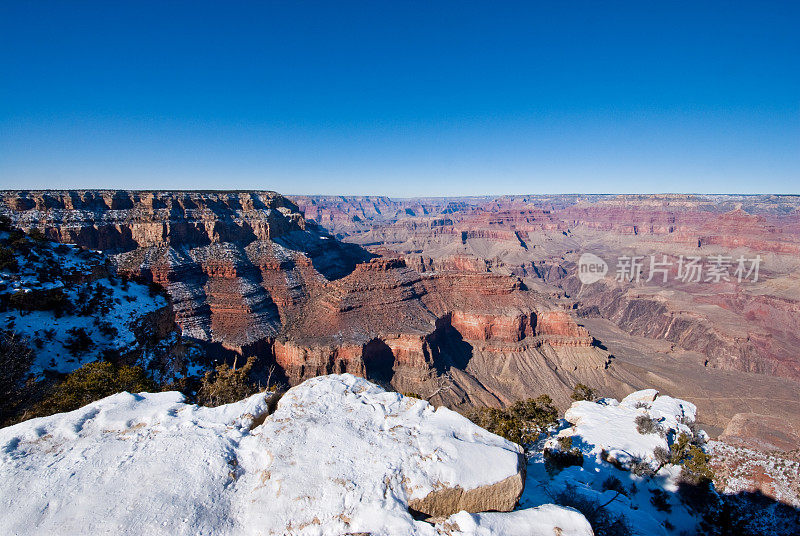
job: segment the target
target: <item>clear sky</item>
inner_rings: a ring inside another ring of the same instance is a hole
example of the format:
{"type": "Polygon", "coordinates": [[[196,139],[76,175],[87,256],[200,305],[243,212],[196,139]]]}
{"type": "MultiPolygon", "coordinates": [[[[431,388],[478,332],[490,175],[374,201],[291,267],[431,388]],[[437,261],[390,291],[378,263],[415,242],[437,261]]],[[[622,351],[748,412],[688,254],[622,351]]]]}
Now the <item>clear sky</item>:
{"type": "Polygon", "coordinates": [[[400,196],[575,192],[800,192],[800,1],[587,2],[347,1],[314,2],[0,1],[0,188],[157,188],[272,189],[288,194],[380,194],[400,196]]]}

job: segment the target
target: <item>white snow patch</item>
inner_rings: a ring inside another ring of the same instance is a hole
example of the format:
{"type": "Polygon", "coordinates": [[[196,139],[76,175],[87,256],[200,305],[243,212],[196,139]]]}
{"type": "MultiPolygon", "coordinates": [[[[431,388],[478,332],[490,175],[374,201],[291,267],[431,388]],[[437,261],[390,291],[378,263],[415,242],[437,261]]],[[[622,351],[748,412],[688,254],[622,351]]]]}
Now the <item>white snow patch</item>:
{"type": "Polygon", "coordinates": [[[251,430],[256,418],[266,412],[267,404],[263,393],[224,407],[206,408],[185,404],[180,393],[117,394],[72,412],[32,420],[0,430],[0,504],[4,509],[3,530],[11,534],[79,534],[186,535],[293,534],[338,535],[350,532],[368,532],[374,535],[501,534],[555,534],[558,526],[564,535],[591,535],[591,530],[579,513],[553,506],[504,514],[457,514],[437,526],[413,519],[407,509],[408,501],[441,486],[459,485],[467,489],[496,482],[517,472],[518,446],[481,429],[454,412],[390,392],[350,375],[317,377],[290,390],[279,403],[277,411],[251,430]]]}

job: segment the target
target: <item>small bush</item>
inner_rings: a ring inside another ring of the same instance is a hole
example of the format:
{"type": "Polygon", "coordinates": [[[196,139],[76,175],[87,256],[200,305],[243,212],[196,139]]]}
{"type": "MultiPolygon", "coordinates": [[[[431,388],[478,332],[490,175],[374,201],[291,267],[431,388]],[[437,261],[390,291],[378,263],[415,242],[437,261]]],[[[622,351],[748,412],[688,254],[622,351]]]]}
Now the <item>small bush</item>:
{"type": "Polygon", "coordinates": [[[554,502],[560,505],[573,508],[581,512],[590,523],[596,536],[629,536],[633,534],[633,530],[624,515],[614,515],[607,509],[602,507],[603,505],[589,498],[578,493],[573,484],[568,484],[566,488],[554,497],[554,502]]]}
{"type": "Polygon", "coordinates": [[[25,380],[28,375],[33,359],[33,354],[25,339],[13,332],[2,330],[0,334],[0,424],[13,415],[17,406],[25,380]]]}
{"type": "Polygon", "coordinates": [[[86,285],[79,290],[77,300],[80,305],[77,307],[76,314],[83,316],[92,316],[98,313],[107,314],[110,312],[110,296],[114,293],[111,289],[98,283],[94,285],[86,285]]]}
{"type": "Polygon", "coordinates": [[[666,449],[662,447],[656,447],[654,450],[654,456],[659,465],[663,467],[665,465],[671,462],[671,453],[666,449]]]}
{"type": "Polygon", "coordinates": [[[597,395],[595,390],[579,382],[574,388],[570,398],[574,401],[593,401],[597,399],[597,395]]]}
{"type": "Polygon", "coordinates": [[[655,476],[656,472],[653,468],[650,463],[644,460],[635,460],[630,463],[630,471],[635,475],[644,477],[649,478],[655,476]]]}
{"type": "Polygon", "coordinates": [[[100,399],[122,391],[132,392],[155,391],[157,387],[141,367],[118,366],[108,362],[95,362],[89,363],[67,375],[61,383],[57,384],[46,398],[34,406],[34,409],[25,418],[44,416],[73,410],[100,399]]]}
{"type": "Polygon", "coordinates": [[[83,327],[73,327],[67,331],[68,338],[64,345],[73,356],[83,353],[93,346],[94,344],[91,338],[83,327]]]}
{"type": "Polygon", "coordinates": [[[105,336],[109,338],[115,338],[119,333],[117,328],[107,321],[99,321],[98,324],[98,328],[101,332],[105,336]]]}
{"type": "Polygon", "coordinates": [[[605,479],[601,485],[601,489],[604,491],[608,491],[610,490],[615,491],[624,495],[628,495],[628,491],[625,487],[621,480],[616,477],[612,475],[605,479]]]}
{"type": "Polygon", "coordinates": [[[56,289],[33,291],[28,292],[18,291],[11,295],[9,299],[9,306],[22,311],[51,311],[62,314],[64,311],[69,309],[70,304],[68,299],[62,289],[56,287],[56,289]]]}
{"type": "Polygon", "coordinates": [[[229,367],[226,363],[219,365],[215,371],[207,371],[201,381],[201,385],[196,396],[199,404],[213,407],[238,401],[258,392],[259,388],[249,379],[249,374],[255,364],[256,357],[250,356],[245,365],[238,369],[229,367]]]}
{"type": "Polygon", "coordinates": [[[0,270],[5,270],[11,272],[17,272],[19,267],[17,260],[12,250],[8,248],[0,246],[0,270]]]}
{"type": "Polygon", "coordinates": [[[710,465],[711,455],[705,452],[699,447],[691,444],[688,455],[684,461],[681,473],[681,481],[694,485],[704,485],[713,481],[715,475],[713,470],[710,465]]]}
{"type": "Polygon", "coordinates": [[[651,490],[652,496],[650,499],[650,503],[658,510],[664,512],[671,513],[672,507],[669,501],[669,496],[667,492],[661,489],[655,489],[651,490]]]}
{"type": "Polygon", "coordinates": [[[682,482],[696,486],[704,486],[712,482],[715,476],[710,464],[711,456],[702,449],[694,440],[694,438],[685,433],[681,433],[677,439],[670,447],[671,459],[671,463],[678,465],[682,465],[681,478],[682,482]]]}
{"type": "Polygon", "coordinates": [[[572,441],[572,436],[557,436],[557,442],[561,450],[565,451],[569,451],[573,446],[572,441]]]}
{"type": "Polygon", "coordinates": [[[639,415],[635,418],[635,422],[637,429],[638,433],[643,434],[649,434],[660,433],[661,429],[658,423],[658,420],[646,414],[639,415]]]}
{"type": "Polygon", "coordinates": [[[493,408],[482,408],[472,412],[468,416],[472,421],[489,431],[525,447],[535,442],[543,431],[557,422],[558,413],[550,397],[545,394],[535,399],[529,399],[517,402],[505,410],[493,408]]]}

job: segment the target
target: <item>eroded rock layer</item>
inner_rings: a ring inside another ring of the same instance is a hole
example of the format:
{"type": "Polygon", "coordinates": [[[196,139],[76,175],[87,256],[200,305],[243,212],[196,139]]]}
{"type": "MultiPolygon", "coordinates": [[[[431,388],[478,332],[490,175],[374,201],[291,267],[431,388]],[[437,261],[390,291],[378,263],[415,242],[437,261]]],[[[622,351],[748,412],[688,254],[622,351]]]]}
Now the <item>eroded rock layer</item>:
{"type": "MultiPolygon", "coordinates": [[[[377,258],[357,245],[342,243],[302,215],[295,204],[274,192],[198,192],[50,191],[46,192],[4,192],[0,206],[22,229],[38,228],[54,239],[105,250],[121,270],[157,282],[168,290],[184,336],[201,342],[218,354],[255,355],[278,368],[277,375],[293,385],[316,375],[350,372],[450,405],[498,405],[549,391],[563,407],[572,385],[579,381],[627,389],[626,379],[609,372],[610,357],[560,302],[526,287],[518,277],[491,273],[454,262],[447,266],[416,265],[395,254],[377,258]]],[[[364,213],[381,214],[380,203],[364,213]]]]}
{"type": "Polygon", "coordinates": [[[529,286],[571,297],[583,316],[596,315],[610,320],[632,335],[668,340],[681,348],[706,355],[706,366],[800,379],[800,363],[794,350],[800,343],[795,314],[800,304],[800,200],[797,196],[590,195],[556,195],[485,198],[395,200],[380,198],[297,197],[297,204],[338,236],[373,250],[403,256],[411,266],[422,272],[448,270],[513,274],[523,279],[529,286]],[[680,259],[699,258],[705,270],[718,255],[727,263],[726,278],[708,280],[706,270],[699,279],[678,280],[680,259]],[[586,251],[601,256],[609,265],[608,279],[601,283],[585,286],[577,276],[579,256],[586,251]],[[637,274],[627,273],[622,281],[614,281],[620,258],[638,256],[642,264],[637,274]],[[741,279],[734,274],[740,257],[747,261],[760,257],[760,272],[741,279]],[[670,262],[669,280],[663,283],[661,273],[650,274],[651,255],[658,261],[670,262]]]}

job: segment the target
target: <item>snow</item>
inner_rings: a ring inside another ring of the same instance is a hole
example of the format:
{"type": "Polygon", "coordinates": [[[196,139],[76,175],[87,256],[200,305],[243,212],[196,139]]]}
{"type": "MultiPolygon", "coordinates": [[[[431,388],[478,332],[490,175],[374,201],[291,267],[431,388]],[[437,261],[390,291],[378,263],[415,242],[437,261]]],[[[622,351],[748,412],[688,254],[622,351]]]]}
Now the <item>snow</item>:
{"type": "Polygon", "coordinates": [[[530,508],[509,513],[488,513],[470,514],[466,512],[460,512],[450,517],[448,521],[464,535],[487,536],[496,534],[506,536],[553,536],[557,534],[592,534],[592,529],[585,517],[575,510],[561,507],[549,503],[535,508],[530,508]],[[561,528],[560,532],[554,530],[554,527],[561,528]]]}
{"type": "MultiPolygon", "coordinates": [[[[104,349],[114,349],[124,353],[140,346],[134,331],[137,322],[144,316],[167,306],[166,300],[160,296],[150,296],[147,286],[131,282],[124,290],[120,284],[112,285],[108,277],[93,281],[91,285],[100,285],[112,291],[107,301],[109,308],[107,313],[97,312],[89,316],[73,314],[58,317],[51,311],[22,311],[10,309],[0,314],[0,327],[10,327],[19,334],[39,343],[35,347],[35,359],[30,370],[34,375],[46,370],[64,373],[69,372],[88,362],[96,360],[104,349]],[[66,347],[70,337],[69,330],[83,328],[96,346],[89,351],[74,356],[66,347]],[[106,335],[99,329],[97,319],[101,322],[107,322],[118,331],[113,335],[106,335]],[[55,332],[51,339],[44,332],[48,330],[55,332]]],[[[78,292],[87,283],[72,286],[64,292],[72,303],[78,302],[78,292]]]]}
{"type": "Polygon", "coordinates": [[[17,251],[15,255],[19,269],[0,271],[0,295],[9,295],[17,292],[38,293],[61,289],[67,301],[79,310],[98,286],[107,293],[96,310],[84,315],[77,310],[58,315],[52,310],[19,310],[10,306],[0,311],[0,328],[11,330],[28,339],[35,355],[30,372],[36,376],[45,371],[66,373],[99,358],[108,350],[118,351],[122,354],[139,349],[141,344],[134,331],[144,316],[169,306],[166,299],[160,295],[152,296],[147,286],[133,282],[123,283],[111,275],[102,254],[72,245],[28,240],[30,250],[27,256],[17,251]],[[84,351],[71,352],[68,348],[71,329],[83,329],[94,346],[84,351]]]}
{"type": "Polygon", "coordinates": [[[641,415],[647,415],[657,420],[659,426],[666,432],[671,430],[675,434],[692,432],[685,422],[693,422],[696,417],[696,406],[689,402],[673,398],[665,395],[659,396],[657,391],[651,389],[633,393],[617,403],[605,399],[599,403],[584,401],[574,403],[565,413],[565,419],[574,426],[563,431],[558,435],[573,437],[573,444],[588,453],[597,454],[605,451],[610,458],[624,464],[637,460],[643,460],[655,463],[654,450],[660,448],[669,449],[669,438],[656,433],[640,434],[637,430],[635,419],[641,415]]]}
{"type": "Polygon", "coordinates": [[[376,535],[438,535],[546,534],[591,535],[590,526],[578,512],[551,505],[509,513],[457,514],[435,525],[411,518],[407,503],[436,489],[457,485],[467,489],[497,482],[517,472],[519,447],[478,427],[455,412],[391,392],[348,374],[313,378],[285,393],[274,413],[255,426],[267,411],[269,395],[260,394],[228,406],[205,408],[186,404],[180,393],[120,393],[69,413],[31,420],[0,430],[0,502],[4,512],[3,530],[11,534],[243,534],[279,534],[338,535],[350,532],[366,532],[376,535]]]}
{"type": "Polygon", "coordinates": [[[693,434],[687,423],[695,421],[696,407],[689,402],[659,394],[657,390],[649,389],[630,394],[621,401],[608,398],[593,402],[585,401],[575,402],[566,412],[559,430],[542,443],[549,448],[558,448],[557,437],[570,437],[573,447],[578,448],[583,456],[583,466],[571,466],[556,472],[548,471],[542,452],[534,452],[529,459],[525,492],[520,501],[521,507],[529,508],[560,500],[566,494],[600,506],[614,518],[625,518],[633,534],[643,536],[697,533],[699,520],[696,513],[679,499],[677,482],[681,467],[669,464],[659,468],[653,452],[658,447],[667,449],[680,433],[693,434]],[[639,434],[635,422],[636,417],[645,414],[655,418],[664,434],[639,434]],[[625,468],[634,460],[648,461],[657,473],[653,477],[637,476],[625,468]],[[657,509],[651,500],[659,492],[665,492],[666,509],[657,509]],[[618,480],[623,494],[604,485],[612,478],[618,480]],[[614,465],[606,460],[616,460],[614,465]]]}

